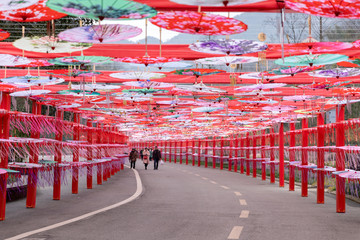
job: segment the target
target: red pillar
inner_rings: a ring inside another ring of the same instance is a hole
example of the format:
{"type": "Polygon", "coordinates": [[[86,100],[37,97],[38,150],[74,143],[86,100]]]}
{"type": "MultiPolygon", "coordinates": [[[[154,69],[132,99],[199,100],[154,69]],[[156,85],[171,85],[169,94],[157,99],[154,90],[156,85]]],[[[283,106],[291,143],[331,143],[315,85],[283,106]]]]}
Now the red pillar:
{"type": "MultiPolygon", "coordinates": [[[[266,156],[265,152],[266,138],[266,130],[262,130],[261,133],[261,148],[262,146],[261,153],[261,158],[263,158],[263,160],[266,156]]],[[[262,180],[265,181],[266,179],[266,164],[264,163],[262,163],[262,180]]]]}
{"type": "MultiPolygon", "coordinates": [[[[274,130],[272,127],[270,130],[270,161],[275,161],[274,147],[275,145],[275,135],[274,130]]],[[[275,183],[275,164],[271,163],[270,164],[270,183],[275,183]]]]}
{"type": "Polygon", "coordinates": [[[223,137],[221,137],[220,144],[220,170],[223,170],[223,151],[224,141],[223,137]]]}
{"type": "Polygon", "coordinates": [[[198,167],[202,166],[201,165],[201,146],[202,142],[200,138],[198,141],[198,167]]]}
{"type": "MultiPolygon", "coordinates": [[[[92,149],[93,141],[93,129],[88,129],[87,132],[87,140],[89,145],[90,143],[90,147],[88,149],[88,155],[87,159],[88,161],[92,161],[93,159],[93,153],[92,149]]],[[[92,165],[90,164],[88,165],[87,166],[87,189],[92,189],[92,165]]],[[[92,123],[90,119],[87,120],[87,125],[88,127],[92,127],[92,123]]]]}
{"type": "Polygon", "coordinates": [[[192,140],[192,166],[195,166],[195,154],[194,156],[195,150],[195,140],[192,140]]]}
{"type": "MultiPolygon", "coordinates": [[[[317,168],[321,168],[320,169],[324,168],[324,150],[322,147],[324,146],[325,130],[323,127],[324,123],[324,118],[322,114],[320,112],[317,117],[317,147],[318,145],[317,154],[317,168]]],[[[320,204],[324,204],[324,171],[318,170],[317,173],[317,203],[320,204]]]]}
{"type": "Polygon", "coordinates": [[[186,158],[186,165],[188,165],[188,160],[189,162],[188,155],[189,157],[188,147],[189,143],[187,139],[185,142],[185,146],[186,158]]]}
{"type": "Polygon", "coordinates": [[[242,158],[240,162],[240,173],[243,174],[244,174],[244,163],[245,155],[244,151],[245,141],[245,137],[241,135],[241,156],[242,158]]]}
{"type": "Polygon", "coordinates": [[[167,145],[168,141],[165,141],[164,146],[164,160],[166,163],[167,157],[167,145]]]}
{"type": "Polygon", "coordinates": [[[216,167],[216,140],[214,135],[213,138],[213,160],[212,158],[213,162],[213,169],[217,168],[216,167]]]}
{"type": "Polygon", "coordinates": [[[233,140],[232,135],[229,139],[229,149],[228,164],[228,170],[231,171],[232,169],[232,161],[233,161],[232,157],[233,153],[232,155],[233,149],[233,140]]]}
{"type": "Polygon", "coordinates": [[[249,132],[247,132],[246,135],[246,175],[249,176],[250,176],[250,160],[249,162],[250,158],[250,139],[249,132]]]}
{"type": "MultiPolygon", "coordinates": [[[[295,189],[295,169],[294,167],[290,165],[289,168],[289,191],[294,191],[295,189]]],[[[291,122],[290,125],[290,141],[289,146],[291,147],[295,147],[296,143],[296,139],[295,132],[294,132],[296,127],[295,122],[291,122]]],[[[289,162],[291,162],[295,161],[295,151],[294,149],[290,149],[289,152],[289,162]]]]}
{"type": "Polygon", "coordinates": [[[179,152],[180,156],[179,154],[179,161],[181,165],[183,162],[183,158],[182,160],[183,154],[183,141],[180,141],[179,144],[179,152]]]}
{"type": "Polygon", "coordinates": [[[238,136],[237,134],[235,140],[234,145],[235,143],[234,149],[235,153],[234,157],[235,155],[234,168],[234,172],[237,172],[238,164],[238,136]]]}
{"type": "MultiPolygon", "coordinates": [[[[78,194],[78,183],[79,173],[79,169],[78,167],[74,167],[72,170],[72,194],[78,194]]],[[[73,120],[76,125],[74,127],[73,132],[73,140],[75,141],[79,141],[80,134],[79,130],[79,126],[77,126],[78,123],[79,125],[80,119],[79,113],[74,113],[74,120],[73,120]]],[[[79,147],[77,146],[75,146],[73,150],[73,162],[79,162],[79,147]]]]}
{"type": "Polygon", "coordinates": [[[171,164],[172,160],[172,156],[173,152],[172,141],[169,141],[169,161],[171,164]]]}
{"type": "MultiPolygon", "coordinates": [[[[60,200],[61,194],[61,169],[62,168],[57,165],[61,163],[62,159],[61,149],[58,145],[55,150],[55,152],[54,159],[57,163],[54,169],[54,177],[53,196],[53,200],[60,200]]],[[[62,141],[63,135],[63,130],[61,126],[61,124],[57,124],[56,129],[55,139],[58,141],[62,141]]],[[[57,121],[59,121],[63,119],[63,111],[58,109],[56,113],[56,117],[57,121]]]]}
{"type": "Polygon", "coordinates": [[[177,149],[178,151],[177,146],[177,141],[174,141],[174,162],[176,165],[177,161],[177,149]]]}
{"type": "MultiPolygon", "coordinates": [[[[302,165],[308,165],[308,159],[307,150],[305,149],[304,148],[308,146],[308,132],[304,129],[308,128],[308,120],[307,118],[303,118],[302,121],[302,131],[303,129],[302,136],[302,148],[303,146],[302,153],[302,165]]],[[[301,171],[302,179],[301,184],[302,188],[301,195],[303,197],[307,197],[308,195],[308,173],[307,168],[302,168],[302,173],[301,171]]]]}
{"type": "MultiPolygon", "coordinates": [[[[36,168],[31,168],[27,170],[29,171],[28,178],[27,192],[26,207],[28,208],[35,208],[36,204],[36,195],[37,187],[38,169],[36,168]]],[[[32,111],[33,115],[41,115],[41,106],[37,101],[33,100],[32,111]]],[[[38,153],[36,152],[30,151],[30,155],[29,160],[30,163],[38,163],[38,153]]],[[[38,131],[36,132],[32,132],[31,135],[32,138],[40,138],[40,132],[38,131]]]]}
{"type": "Polygon", "coordinates": [[[254,161],[253,162],[253,177],[256,178],[257,176],[257,165],[256,156],[257,158],[256,149],[257,145],[256,144],[257,139],[256,132],[255,130],[253,133],[253,148],[252,152],[254,161]]]}
{"type": "MultiPolygon", "coordinates": [[[[3,92],[1,104],[0,108],[4,111],[1,116],[0,119],[0,123],[3,127],[2,126],[2,131],[0,131],[0,137],[4,139],[8,139],[9,137],[10,131],[9,133],[10,125],[10,119],[8,111],[10,110],[11,102],[9,92],[3,92]]],[[[4,171],[0,169],[0,221],[5,220],[6,204],[6,196],[7,182],[8,176],[7,172],[4,171]]],[[[8,157],[5,153],[5,156],[0,159],[0,168],[8,168],[8,157]]]]}
{"type": "MultiPolygon", "coordinates": [[[[336,170],[339,171],[344,171],[345,169],[345,154],[343,149],[339,149],[338,147],[341,147],[345,145],[345,133],[344,124],[340,123],[341,122],[345,120],[345,107],[346,106],[342,105],[341,106],[337,108],[336,119],[337,124],[336,125],[336,148],[337,146],[336,155],[336,170]]],[[[336,212],[339,213],[345,213],[346,209],[345,192],[345,178],[342,178],[338,176],[336,176],[336,212]]]]}
{"type": "MultiPolygon", "coordinates": [[[[103,163],[96,163],[97,169],[97,185],[102,185],[103,176],[102,175],[103,167],[103,163]]],[[[99,144],[101,143],[101,129],[99,123],[97,123],[96,136],[96,143],[99,144]]],[[[101,148],[99,148],[97,152],[97,156],[96,157],[97,159],[101,159],[101,148]]],[[[141,147],[140,143],[137,143],[138,149],[142,148],[141,147]]]]}
{"type": "Polygon", "coordinates": [[[209,139],[205,139],[205,161],[204,165],[205,163],[205,168],[209,167],[208,166],[208,151],[209,143],[209,139]]]}
{"type": "Polygon", "coordinates": [[[279,134],[279,187],[284,187],[284,127],[282,122],[280,123],[279,134]]]}

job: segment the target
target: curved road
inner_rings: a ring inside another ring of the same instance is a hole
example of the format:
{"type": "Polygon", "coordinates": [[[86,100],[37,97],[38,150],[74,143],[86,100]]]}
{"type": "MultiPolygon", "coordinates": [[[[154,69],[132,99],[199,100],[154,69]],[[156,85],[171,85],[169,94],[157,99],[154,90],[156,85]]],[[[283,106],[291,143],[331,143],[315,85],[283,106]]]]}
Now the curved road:
{"type": "Polygon", "coordinates": [[[325,205],[316,205],[316,192],[310,190],[308,198],[302,198],[299,191],[289,192],[286,187],[282,189],[267,182],[237,173],[168,163],[160,166],[158,172],[151,169],[145,171],[138,161],[138,170],[143,186],[142,194],[132,202],[69,224],[21,238],[10,238],[17,235],[71,219],[120,202],[131,197],[136,191],[136,181],[134,172],[127,168],[111,178],[101,186],[94,185],[94,190],[85,190],[85,182],[81,184],[78,195],[70,195],[70,185],[62,189],[62,201],[51,201],[51,191],[41,190],[39,195],[36,209],[26,209],[24,199],[7,205],[7,219],[0,223],[1,239],[57,239],[61,240],[78,239],[86,239],[157,240],[161,239],[174,240],[259,239],[295,240],[312,239],[358,239],[360,234],[360,205],[348,200],[346,214],[335,214],[335,198],[331,195],[326,195],[325,205]]]}

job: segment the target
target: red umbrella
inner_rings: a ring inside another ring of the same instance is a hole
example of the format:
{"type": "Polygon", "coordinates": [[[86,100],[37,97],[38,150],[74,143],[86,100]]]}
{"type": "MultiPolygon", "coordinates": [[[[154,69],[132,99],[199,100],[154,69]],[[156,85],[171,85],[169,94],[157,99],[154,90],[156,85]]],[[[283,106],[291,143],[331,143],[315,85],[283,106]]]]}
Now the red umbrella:
{"type": "Polygon", "coordinates": [[[126,57],[113,59],[112,61],[118,62],[122,62],[138,64],[143,64],[146,66],[148,66],[150,64],[164,63],[171,62],[181,61],[184,59],[176,58],[158,57],[142,56],[144,57],[126,57]]]}
{"type": "Polygon", "coordinates": [[[331,17],[356,19],[360,18],[360,1],[352,0],[310,0],[312,1],[306,0],[286,0],[286,6],[292,10],[308,14],[327,17],[331,17]]]}
{"type": "Polygon", "coordinates": [[[150,19],[150,22],[159,27],[178,32],[185,33],[193,34],[210,35],[228,35],[241,33],[247,30],[247,25],[240,21],[232,18],[228,18],[218,15],[211,14],[207,14],[202,12],[184,11],[173,11],[171,12],[163,12],[150,19]]]}
{"type": "Polygon", "coordinates": [[[6,31],[2,29],[0,29],[0,41],[2,41],[6,39],[10,36],[10,35],[11,34],[6,31]]]}
{"type": "Polygon", "coordinates": [[[58,19],[67,16],[66,14],[60,13],[49,8],[46,5],[47,0],[41,0],[36,4],[32,5],[26,8],[4,11],[0,12],[0,19],[11,21],[24,22],[32,22],[47,21],[55,19],[58,19]]]}

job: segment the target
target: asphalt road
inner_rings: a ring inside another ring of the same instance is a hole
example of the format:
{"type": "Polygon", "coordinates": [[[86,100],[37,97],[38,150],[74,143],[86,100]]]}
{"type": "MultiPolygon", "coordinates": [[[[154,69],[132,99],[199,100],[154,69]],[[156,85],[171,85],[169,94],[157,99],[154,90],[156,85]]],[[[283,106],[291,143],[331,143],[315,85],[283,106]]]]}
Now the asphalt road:
{"type": "MultiPolygon", "coordinates": [[[[295,240],[314,239],[338,240],[343,239],[358,239],[360,235],[360,205],[348,200],[346,214],[335,213],[335,197],[327,194],[324,205],[316,205],[316,192],[310,190],[308,198],[301,198],[299,190],[288,192],[287,187],[283,188],[237,173],[169,163],[159,166],[159,171],[154,171],[151,166],[146,172],[138,162],[137,168],[142,182],[143,190],[140,196],[131,202],[104,212],[50,230],[37,233],[20,239],[57,239],[61,240],[78,239],[86,239],[157,240],[161,239],[178,240],[259,239],[295,240]]],[[[137,185],[134,172],[127,168],[100,186],[94,185],[94,189],[90,190],[85,189],[85,182],[81,183],[80,192],[77,196],[70,193],[70,186],[63,187],[62,200],[58,201],[51,200],[51,189],[40,190],[36,209],[26,209],[24,200],[7,204],[7,219],[0,223],[0,239],[6,239],[30,231],[68,220],[122,201],[130,197],[135,193],[137,185]]]]}

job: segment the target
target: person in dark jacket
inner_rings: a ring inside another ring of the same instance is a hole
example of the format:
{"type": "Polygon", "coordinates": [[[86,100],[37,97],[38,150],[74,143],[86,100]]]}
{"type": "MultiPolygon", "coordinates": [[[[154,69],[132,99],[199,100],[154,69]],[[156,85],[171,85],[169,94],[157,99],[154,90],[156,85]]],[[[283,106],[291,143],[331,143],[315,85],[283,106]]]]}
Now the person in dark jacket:
{"type": "Polygon", "coordinates": [[[160,151],[157,147],[156,145],[155,148],[153,152],[154,168],[154,170],[158,170],[158,164],[160,160],[162,160],[161,156],[161,152],[160,151]]]}
{"type": "Polygon", "coordinates": [[[138,153],[135,148],[133,148],[129,155],[129,159],[131,166],[131,168],[135,169],[135,167],[136,161],[138,157],[138,153]]]}

